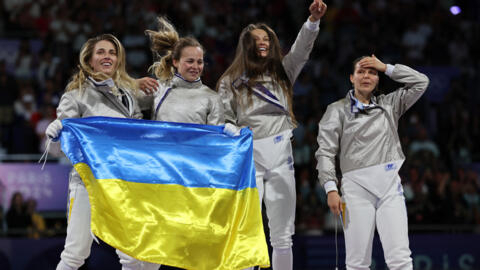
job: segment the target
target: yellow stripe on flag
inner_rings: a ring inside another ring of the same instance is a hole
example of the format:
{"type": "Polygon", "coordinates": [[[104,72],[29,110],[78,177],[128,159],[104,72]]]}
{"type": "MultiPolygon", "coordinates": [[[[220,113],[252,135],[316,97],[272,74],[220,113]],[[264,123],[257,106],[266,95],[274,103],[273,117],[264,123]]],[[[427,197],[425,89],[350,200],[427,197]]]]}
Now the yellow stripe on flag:
{"type": "Polygon", "coordinates": [[[96,179],[86,163],[78,163],[74,165],[85,184],[89,195],[91,210],[91,227],[94,234],[110,245],[140,260],[189,269],[242,269],[257,265],[269,268],[269,260],[265,237],[261,224],[258,192],[256,188],[246,188],[240,191],[220,188],[195,188],[174,184],[158,184],[131,182],[119,179],[96,179]]]}

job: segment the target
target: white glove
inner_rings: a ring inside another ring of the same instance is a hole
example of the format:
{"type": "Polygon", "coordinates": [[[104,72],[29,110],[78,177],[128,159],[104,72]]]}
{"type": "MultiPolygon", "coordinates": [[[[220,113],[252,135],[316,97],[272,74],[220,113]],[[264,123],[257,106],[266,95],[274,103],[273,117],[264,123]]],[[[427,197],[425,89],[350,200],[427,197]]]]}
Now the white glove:
{"type": "Polygon", "coordinates": [[[63,127],[63,126],[60,120],[56,119],[58,120],[55,120],[49,124],[45,132],[46,136],[52,139],[54,139],[58,138],[59,135],[63,127]]]}
{"type": "Polygon", "coordinates": [[[240,135],[241,130],[242,129],[230,123],[226,123],[224,127],[223,132],[224,133],[230,136],[236,136],[240,135]]]}

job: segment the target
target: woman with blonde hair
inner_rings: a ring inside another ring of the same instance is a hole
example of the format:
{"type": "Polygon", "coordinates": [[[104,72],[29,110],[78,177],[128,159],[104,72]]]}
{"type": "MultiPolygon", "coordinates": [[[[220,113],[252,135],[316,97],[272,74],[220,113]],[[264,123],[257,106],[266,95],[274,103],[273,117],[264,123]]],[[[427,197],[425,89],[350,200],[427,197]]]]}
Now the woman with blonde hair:
{"type": "Polygon", "coordinates": [[[151,41],[151,49],[157,60],[151,65],[150,69],[157,78],[159,86],[153,95],[148,95],[143,98],[142,107],[152,109],[152,120],[213,125],[220,125],[224,123],[223,106],[218,94],[207,86],[202,83],[200,76],[202,75],[204,66],[204,48],[194,37],[180,37],[172,24],[164,17],[158,17],[159,30],[155,31],[146,29],[146,33],[149,37],[151,41]]]}
{"type": "MultiPolygon", "coordinates": [[[[156,76],[158,85],[154,91],[150,91],[150,86],[141,87],[145,94],[139,99],[143,109],[152,109],[152,120],[210,125],[220,125],[224,123],[223,108],[220,98],[217,93],[202,83],[200,77],[203,71],[204,63],[204,48],[197,40],[191,37],[180,37],[172,24],[165,17],[158,17],[159,30],[145,30],[151,41],[151,50],[157,59],[149,69],[156,76]]],[[[119,253],[121,259],[127,261],[133,258],[124,257],[119,253]]]]}
{"type": "MultiPolygon", "coordinates": [[[[57,119],[50,123],[45,132],[49,138],[54,139],[58,137],[62,128],[61,120],[68,118],[80,118],[94,116],[99,116],[125,118],[141,118],[142,114],[136,100],[136,81],[129,76],[126,71],[126,60],[125,51],[119,40],[111,34],[102,34],[87,41],[82,47],[80,52],[78,69],[67,86],[66,91],[62,97],[57,108],[57,119]]],[[[56,270],[74,270],[80,268],[84,263],[85,259],[89,257],[93,238],[90,225],[90,205],[87,190],[78,173],[73,168],[69,177],[69,197],[67,234],[64,249],[61,255],[61,260],[57,266],[56,270]]],[[[121,256],[122,269],[143,269],[151,266],[151,264],[133,259],[123,260],[126,255],[121,256]]]]}

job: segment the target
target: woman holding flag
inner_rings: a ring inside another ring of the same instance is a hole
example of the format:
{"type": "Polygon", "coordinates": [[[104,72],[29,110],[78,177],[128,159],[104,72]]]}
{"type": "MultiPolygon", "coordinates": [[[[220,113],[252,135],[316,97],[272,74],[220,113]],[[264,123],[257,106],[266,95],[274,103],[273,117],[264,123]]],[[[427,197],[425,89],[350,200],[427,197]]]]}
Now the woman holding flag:
{"type": "MultiPolygon", "coordinates": [[[[99,116],[125,118],[143,118],[136,99],[137,82],[128,75],[125,68],[126,62],[125,51],[119,40],[115,36],[108,34],[102,34],[87,41],[82,47],[80,52],[78,69],[67,86],[64,94],[61,99],[57,109],[57,119],[46,128],[46,135],[52,139],[58,138],[62,127],[61,119],[69,118],[80,118],[94,116],[99,116]]],[[[73,168],[69,177],[69,186],[68,219],[67,234],[64,249],[61,255],[61,260],[57,266],[56,270],[74,270],[80,268],[89,256],[93,239],[90,226],[91,212],[87,190],[78,173],[73,168]]],[[[148,263],[139,261],[121,253],[122,269],[151,269],[152,265],[155,270],[158,266],[148,263]],[[126,257],[130,260],[122,259],[126,257]]]]}
{"type": "MultiPolygon", "coordinates": [[[[139,99],[142,109],[152,109],[152,120],[210,125],[224,125],[223,105],[218,94],[202,83],[200,77],[203,71],[204,63],[204,50],[202,45],[195,39],[191,37],[180,37],[172,24],[164,17],[158,17],[159,31],[146,30],[146,34],[150,37],[152,53],[159,58],[150,68],[157,78],[157,86],[152,92],[151,89],[156,84],[148,78],[138,79],[141,89],[146,93],[139,99]]],[[[117,252],[122,261],[129,261],[133,264],[135,259],[120,252],[117,252]]]]}
{"type": "Polygon", "coordinates": [[[152,110],[152,120],[213,125],[220,125],[224,124],[224,118],[223,107],[219,95],[214,91],[202,83],[200,77],[202,74],[204,66],[204,48],[195,38],[189,37],[180,37],[172,24],[162,17],[158,17],[159,31],[147,30],[146,32],[151,41],[151,47],[153,54],[159,58],[150,68],[157,78],[159,86],[153,94],[146,95],[143,99],[142,106],[152,110]]]}
{"type": "Polygon", "coordinates": [[[261,201],[265,203],[270,229],[270,242],[273,247],[272,264],[274,270],[293,269],[292,240],[294,225],[296,198],[292,151],[290,139],[295,125],[295,120],[292,110],[292,86],[309,57],[319,30],[319,23],[328,8],[322,0],[314,0],[309,7],[310,16],[302,27],[289,53],[283,57],[277,36],[271,28],[264,24],[251,24],[244,28],[240,36],[234,61],[219,80],[217,87],[225,108],[225,115],[226,121],[240,127],[248,126],[253,130],[254,138],[254,157],[256,172],[256,181],[261,201]]]}

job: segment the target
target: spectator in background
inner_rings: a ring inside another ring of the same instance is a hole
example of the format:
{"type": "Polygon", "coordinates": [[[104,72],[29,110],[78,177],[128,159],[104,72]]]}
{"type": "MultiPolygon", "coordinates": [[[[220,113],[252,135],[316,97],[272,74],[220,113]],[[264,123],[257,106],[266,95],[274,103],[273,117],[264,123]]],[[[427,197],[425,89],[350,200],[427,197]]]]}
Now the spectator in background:
{"type": "Polygon", "coordinates": [[[47,230],[44,218],[36,211],[37,203],[37,201],[33,199],[28,199],[25,204],[25,208],[26,214],[30,220],[30,226],[28,226],[28,237],[31,238],[38,239],[47,235],[47,230]]]}
{"type": "Polygon", "coordinates": [[[465,200],[463,192],[464,192],[462,182],[456,179],[454,179],[450,184],[450,191],[451,195],[450,202],[453,206],[453,210],[451,216],[450,224],[467,224],[469,221],[469,213],[468,202],[465,200]]]}
{"type": "Polygon", "coordinates": [[[44,106],[50,105],[57,106],[59,102],[61,94],[60,91],[60,86],[56,85],[55,81],[51,79],[47,79],[45,82],[45,88],[43,89],[40,101],[38,103],[39,105],[44,106]]]}
{"type": "Polygon", "coordinates": [[[421,125],[417,131],[416,138],[416,139],[412,141],[409,147],[408,152],[408,153],[411,157],[419,152],[427,152],[427,154],[433,155],[434,158],[438,158],[440,154],[439,148],[438,147],[428,136],[428,134],[426,128],[422,126],[421,125]]]}
{"type": "Polygon", "coordinates": [[[466,203],[467,208],[468,212],[468,224],[480,224],[480,201],[478,175],[474,171],[467,170],[465,177],[465,181],[463,185],[463,196],[466,203]]]}
{"type": "Polygon", "coordinates": [[[26,79],[30,79],[33,75],[33,69],[35,62],[34,56],[31,51],[29,40],[25,40],[27,39],[21,41],[19,50],[18,54],[16,58],[15,67],[15,76],[19,79],[23,80],[26,79]]]}
{"type": "Polygon", "coordinates": [[[30,81],[20,84],[20,92],[18,98],[14,101],[15,121],[13,125],[11,142],[12,151],[16,153],[37,153],[38,149],[38,140],[35,134],[35,128],[36,124],[40,118],[40,115],[37,110],[34,90],[30,81]]]}
{"type": "MultiPolygon", "coordinates": [[[[47,128],[50,123],[56,119],[55,107],[51,104],[47,104],[42,107],[41,119],[38,122],[35,129],[35,133],[40,141],[39,148],[39,152],[42,153],[46,150],[46,147],[48,139],[45,133],[47,128]]],[[[61,147],[60,149],[60,144],[50,144],[49,150],[49,154],[55,157],[59,157],[62,156],[61,147]]]]}
{"type": "Polygon", "coordinates": [[[37,116],[37,104],[33,87],[30,81],[26,81],[20,85],[20,91],[19,96],[14,102],[14,108],[16,116],[25,121],[31,124],[33,128],[38,120],[37,116]]]}
{"type": "Polygon", "coordinates": [[[51,50],[44,48],[40,53],[40,60],[37,71],[37,81],[40,87],[41,88],[45,88],[46,80],[53,79],[56,73],[60,71],[61,67],[61,60],[59,57],[53,56],[51,50]]]}
{"type": "Polygon", "coordinates": [[[15,192],[12,196],[9,209],[7,213],[6,218],[8,230],[8,236],[13,237],[19,237],[26,236],[28,227],[32,225],[28,215],[25,210],[25,207],[22,194],[19,192],[15,192]]]}

